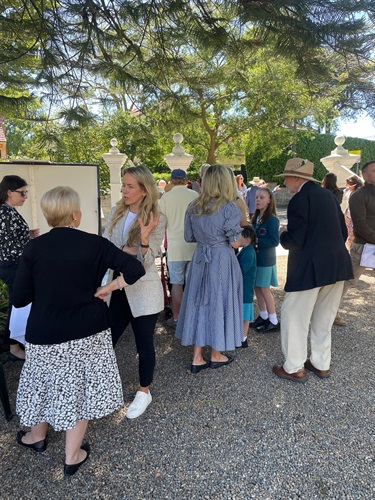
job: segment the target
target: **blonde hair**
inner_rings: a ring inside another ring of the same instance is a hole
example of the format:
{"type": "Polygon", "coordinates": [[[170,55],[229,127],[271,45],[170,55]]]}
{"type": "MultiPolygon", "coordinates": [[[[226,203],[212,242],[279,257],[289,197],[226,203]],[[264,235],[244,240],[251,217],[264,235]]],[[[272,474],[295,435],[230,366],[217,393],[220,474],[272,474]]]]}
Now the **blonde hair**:
{"type": "MultiPolygon", "coordinates": [[[[128,235],[128,245],[133,246],[140,243],[140,228],[138,220],[139,216],[145,225],[148,225],[150,213],[152,210],[154,216],[159,215],[159,207],[158,203],[159,199],[159,192],[154,179],[150,171],[144,166],[127,167],[124,171],[124,176],[128,173],[134,177],[139,185],[146,193],[143,199],[137,216],[133,222],[128,235]]],[[[128,209],[123,198],[118,201],[109,227],[109,234],[111,235],[115,226],[128,209]]]]}
{"type": "Polygon", "coordinates": [[[209,215],[215,212],[222,205],[229,202],[235,202],[238,197],[238,193],[237,184],[235,180],[233,172],[228,168],[220,164],[216,164],[209,167],[206,171],[202,180],[202,184],[201,191],[197,199],[192,202],[189,206],[189,212],[193,213],[198,216],[203,215],[209,215]]]}
{"type": "Polygon", "coordinates": [[[58,227],[67,225],[72,222],[72,214],[80,209],[80,198],[78,193],[72,188],[68,186],[57,186],[44,194],[41,200],[41,208],[49,226],[52,227],[58,227]]]}

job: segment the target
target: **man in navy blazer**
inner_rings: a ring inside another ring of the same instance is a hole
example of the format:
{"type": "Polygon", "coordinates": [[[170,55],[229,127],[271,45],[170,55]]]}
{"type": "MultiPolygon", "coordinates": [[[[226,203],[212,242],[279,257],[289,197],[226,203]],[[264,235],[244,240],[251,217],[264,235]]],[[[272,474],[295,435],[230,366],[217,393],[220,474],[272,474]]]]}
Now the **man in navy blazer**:
{"type": "Polygon", "coordinates": [[[285,363],[281,366],[274,366],[273,371],[278,377],[298,382],[304,382],[308,379],[305,369],[313,372],[320,378],[328,378],[331,358],[331,330],[345,281],[353,276],[351,261],[345,246],[347,231],[343,215],[335,196],[329,191],[316,184],[321,182],[312,177],[314,166],[310,161],[292,157],[286,164],[284,171],[279,177],[284,177],[284,184],[293,196],[288,205],[287,217],[288,221],[287,230],[280,233],[280,243],[289,253],[285,289],[286,293],[281,310],[281,340],[285,363]],[[307,361],[307,338],[311,324],[311,356],[307,361]]]}

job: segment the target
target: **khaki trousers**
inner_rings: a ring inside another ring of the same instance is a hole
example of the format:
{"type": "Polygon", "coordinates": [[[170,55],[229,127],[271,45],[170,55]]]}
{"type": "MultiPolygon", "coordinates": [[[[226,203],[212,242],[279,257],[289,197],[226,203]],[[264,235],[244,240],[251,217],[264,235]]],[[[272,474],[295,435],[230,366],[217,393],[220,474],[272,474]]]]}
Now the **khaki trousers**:
{"type": "Polygon", "coordinates": [[[350,280],[345,281],[344,287],[343,291],[342,296],[344,296],[349,288],[357,285],[360,277],[363,273],[367,267],[360,266],[360,262],[363,250],[364,244],[352,243],[350,250],[350,255],[352,263],[353,269],[354,278],[350,280]]]}
{"type": "Polygon", "coordinates": [[[330,366],[331,354],[331,329],[340,301],[344,284],[344,280],[334,284],[303,291],[286,293],[281,309],[281,339],[282,351],[285,357],[284,370],[289,373],[294,373],[303,367],[307,357],[307,346],[309,327],[311,323],[311,350],[310,361],[318,370],[328,370],[330,366]]]}

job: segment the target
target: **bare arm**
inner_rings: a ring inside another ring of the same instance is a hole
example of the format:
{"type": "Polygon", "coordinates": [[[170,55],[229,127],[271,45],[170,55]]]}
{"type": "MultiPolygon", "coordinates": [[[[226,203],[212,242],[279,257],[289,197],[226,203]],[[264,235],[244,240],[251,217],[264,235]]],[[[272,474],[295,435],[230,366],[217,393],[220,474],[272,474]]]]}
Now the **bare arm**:
{"type": "Polygon", "coordinates": [[[109,294],[116,290],[122,289],[126,286],[128,286],[123,277],[122,274],[121,275],[112,280],[111,282],[103,286],[97,288],[96,292],[94,296],[104,301],[109,294]]]}

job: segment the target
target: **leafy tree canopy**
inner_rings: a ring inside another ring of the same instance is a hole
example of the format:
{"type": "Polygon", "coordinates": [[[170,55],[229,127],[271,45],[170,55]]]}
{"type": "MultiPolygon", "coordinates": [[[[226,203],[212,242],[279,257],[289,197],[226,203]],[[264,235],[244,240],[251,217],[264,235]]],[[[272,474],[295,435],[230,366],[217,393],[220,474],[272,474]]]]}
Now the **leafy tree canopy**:
{"type": "Polygon", "coordinates": [[[29,152],[60,160],[83,161],[96,155],[108,148],[106,141],[117,134],[123,152],[163,171],[162,155],[171,150],[171,130],[183,132],[186,145],[194,148],[195,162],[214,161],[215,153],[226,157],[243,148],[245,139],[257,145],[265,136],[272,145],[265,154],[270,159],[286,147],[295,148],[296,129],[329,131],[339,113],[349,117],[364,109],[375,117],[374,94],[374,33],[375,5],[373,0],[189,0],[85,0],[81,3],[74,0],[0,0],[0,111],[13,118],[29,118],[42,122],[35,131],[39,151],[30,144],[29,152]],[[75,141],[79,132],[88,143],[87,152],[81,151],[75,141]],[[100,141],[95,141],[99,125],[101,132],[100,141]]]}
{"type": "Polygon", "coordinates": [[[354,58],[357,66],[365,66],[370,59],[374,41],[373,28],[375,8],[373,0],[209,0],[151,0],[147,2],[140,0],[86,0],[80,3],[73,0],[32,0],[5,0],[0,10],[0,64],[2,77],[10,73],[12,78],[20,78],[27,89],[37,89],[39,95],[55,103],[66,97],[70,98],[73,107],[77,106],[78,100],[90,93],[89,75],[98,74],[123,84],[142,84],[146,75],[133,70],[134,60],[153,68],[155,74],[158,69],[162,72],[171,64],[177,69],[183,52],[209,47],[213,54],[235,54],[245,35],[251,30],[251,36],[245,40],[249,52],[253,47],[271,43],[277,53],[294,61],[301,76],[326,72],[319,55],[319,49],[323,48],[347,58],[354,58]]]}

